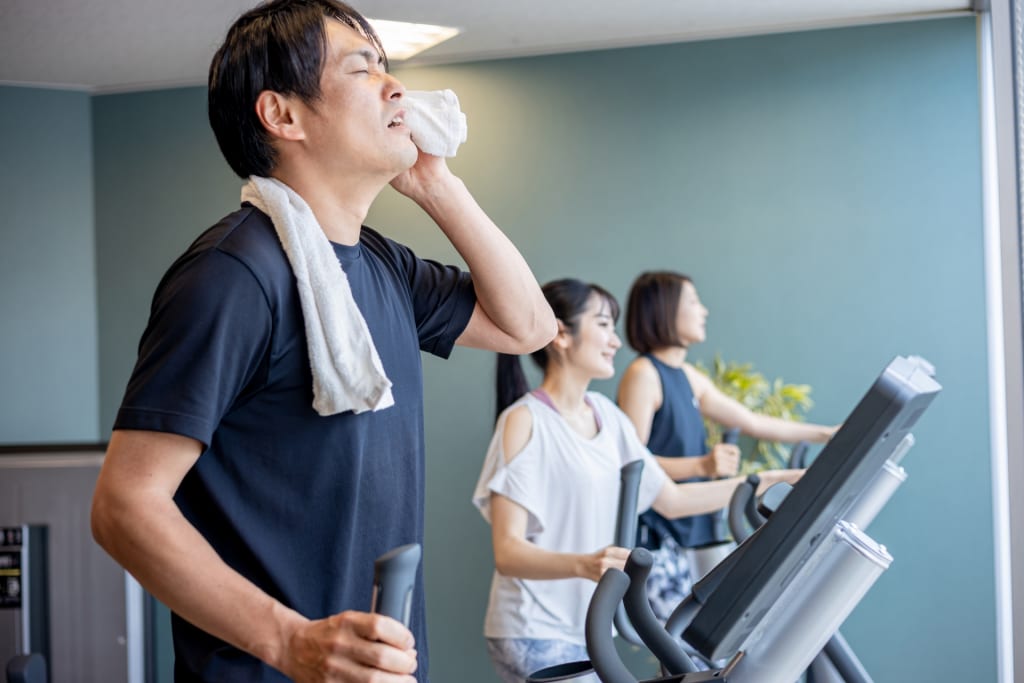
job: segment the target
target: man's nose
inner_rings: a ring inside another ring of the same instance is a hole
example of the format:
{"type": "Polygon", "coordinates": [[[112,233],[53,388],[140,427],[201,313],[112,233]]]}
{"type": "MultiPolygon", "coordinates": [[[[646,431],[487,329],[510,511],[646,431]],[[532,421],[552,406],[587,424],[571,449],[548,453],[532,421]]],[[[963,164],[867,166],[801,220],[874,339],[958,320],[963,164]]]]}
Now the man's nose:
{"type": "Polygon", "coordinates": [[[390,74],[386,74],[388,81],[386,88],[386,95],[387,99],[401,100],[405,93],[405,87],[398,79],[390,74]]]}

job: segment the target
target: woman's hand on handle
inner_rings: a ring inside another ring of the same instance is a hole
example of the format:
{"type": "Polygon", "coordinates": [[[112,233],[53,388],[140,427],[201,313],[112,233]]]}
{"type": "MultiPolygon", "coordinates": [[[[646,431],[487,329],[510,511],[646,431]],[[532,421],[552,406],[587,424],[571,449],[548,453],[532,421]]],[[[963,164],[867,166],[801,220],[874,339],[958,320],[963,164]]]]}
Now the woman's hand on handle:
{"type": "Polygon", "coordinates": [[[771,486],[777,483],[784,482],[794,485],[799,481],[806,471],[805,469],[775,469],[773,470],[766,470],[758,473],[761,483],[756,492],[758,496],[771,486]]]}
{"type": "Polygon", "coordinates": [[[710,452],[703,457],[703,467],[706,477],[711,478],[731,477],[738,474],[741,454],[738,445],[721,443],[714,446],[710,452]]]}
{"type": "Polygon", "coordinates": [[[608,546],[588,555],[580,555],[577,571],[577,576],[598,582],[608,569],[624,570],[625,564],[631,551],[625,548],[614,546],[608,546]]]}

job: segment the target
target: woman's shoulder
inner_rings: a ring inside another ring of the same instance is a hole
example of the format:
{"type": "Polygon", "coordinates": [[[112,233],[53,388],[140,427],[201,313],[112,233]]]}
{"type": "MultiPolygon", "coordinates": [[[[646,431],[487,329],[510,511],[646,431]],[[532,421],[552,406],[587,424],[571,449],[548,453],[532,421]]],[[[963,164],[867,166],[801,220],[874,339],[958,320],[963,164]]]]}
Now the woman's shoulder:
{"type": "Polygon", "coordinates": [[[621,383],[660,384],[659,372],[657,367],[650,357],[645,355],[639,355],[628,364],[623,374],[621,383]]]}
{"type": "Polygon", "coordinates": [[[533,402],[527,394],[508,407],[499,418],[499,430],[501,431],[502,449],[505,463],[511,463],[525,448],[529,442],[533,433],[534,423],[533,402]]]}
{"type": "Polygon", "coordinates": [[[651,357],[645,354],[640,354],[631,360],[628,365],[625,372],[656,372],[656,369],[651,357]]]}
{"type": "Polygon", "coordinates": [[[700,398],[704,393],[712,384],[710,378],[695,366],[688,362],[684,362],[682,368],[685,376],[695,396],[700,398]]]}

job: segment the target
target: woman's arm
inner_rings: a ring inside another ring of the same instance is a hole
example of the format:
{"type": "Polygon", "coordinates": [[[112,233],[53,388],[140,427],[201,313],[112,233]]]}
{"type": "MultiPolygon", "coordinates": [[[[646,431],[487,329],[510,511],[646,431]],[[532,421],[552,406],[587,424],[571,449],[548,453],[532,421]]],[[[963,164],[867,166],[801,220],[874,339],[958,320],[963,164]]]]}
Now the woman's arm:
{"type": "MultiPolygon", "coordinates": [[[[627,368],[619,385],[617,403],[633,425],[642,444],[648,445],[654,415],[662,405],[663,395],[660,379],[656,369],[647,357],[638,357],[627,368]]],[[[732,445],[718,445],[707,455],[692,457],[667,457],[654,454],[657,462],[672,480],[683,480],[698,477],[709,478],[734,475],[738,469],[739,455],[738,448],[732,445]]]]}
{"type": "Polygon", "coordinates": [[[707,478],[708,477],[703,466],[704,457],[665,457],[652,454],[655,459],[661,467],[671,479],[676,481],[689,479],[697,477],[707,478]]]}
{"type": "MultiPolygon", "coordinates": [[[[490,498],[490,512],[495,565],[498,572],[507,577],[538,580],[572,578],[588,578],[597,582],[608,567],[623,569],[629,550],[608,546],[591,554],[561,553],[542,549],[525,539],[529,514],[526,509],[504,496],[492,492],[490,498]]],[[[528,442],[532,432],[532,415],[527,406],[519,406],[506,416],[502,445],[505,462],[510,463],[520,454],[528,442]]]]}
{"type": "Polygon", "coordinates": [[[796,422],[754,413],[737,401],[721,392],[708,377],[688,364],[684,368],[699,402],[701,412],[716,422],[730,428],[736,428],[755,438],[769,441],[794,442],[803,440],[818,443],[826,442],[837,430],[839,426],[824,426],[816,424],[796,422]]]}
{"type": "MultiPolygon", "coordinates": [[[[663,516],[670,519],[704,514],[715,511],[727,506],[734,490],[745,478],[740,476],[715,481],[677,484],[666,482],[652,505],[653,509],[663,516]]],[[[804,470],[767,470],[759,473],[761,483],[756,494],[761,493],[770,486],[783,481],[794,484],[802,477],[804,470]]]]}
{"type": "Polygon", "coordinates": [[[492,493],[490,504],[491,508],[492,540],[497,571],[505,576],[524,579],[543,580],[571,578],[586,578],[597,582],[608,568],[623,569],[630,550],[612,546],[607,547],[590,554],[552,552],[538,547],[526,539],[528,511],[500,494],[492,493]]]}

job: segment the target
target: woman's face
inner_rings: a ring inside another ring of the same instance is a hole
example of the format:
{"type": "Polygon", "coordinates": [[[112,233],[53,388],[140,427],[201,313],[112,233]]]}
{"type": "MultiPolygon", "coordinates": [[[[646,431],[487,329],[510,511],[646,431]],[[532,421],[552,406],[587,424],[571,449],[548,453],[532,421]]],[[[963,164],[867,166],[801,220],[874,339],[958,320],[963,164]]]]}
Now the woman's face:
{"type": "Polygon", "coordinates": [[[615,324],[608,301],[597,293],[592,293],[585,308],[576,321],[576,328],[566,353],[566,362],[585,372],[593,379],[606,379],[615,375],[614,361],[615,352],[623,345],[615,330],[615,324]]]}
{"type": "Polygon", "coordinates": [[[678,338],[684,347],[688,347],[692,344],[704,341],[706,337],[706,322],[708,311],[701,302],[694,286],[691,281],[684,281],[677,310],[676,321],[676,327],[678,338]]]}

